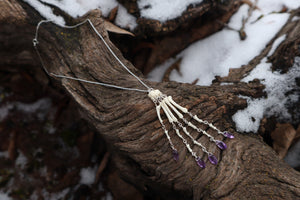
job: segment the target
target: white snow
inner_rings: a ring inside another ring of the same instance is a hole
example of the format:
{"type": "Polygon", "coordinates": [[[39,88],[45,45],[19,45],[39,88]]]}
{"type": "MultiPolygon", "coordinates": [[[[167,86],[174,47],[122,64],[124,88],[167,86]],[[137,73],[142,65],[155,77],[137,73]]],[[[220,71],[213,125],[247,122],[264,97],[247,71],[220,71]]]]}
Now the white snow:
{"type": "Polygon", "coordinates": [[[186,10],[189,5],[193,4],[198,4],[202,2],[202,0],[139,0],[137,1],[141,16],[141,17],[158,20],[162,22],[178,17],[186,10]]]}
{"type": "MultiPolygon", "coordinates": [[[[238,68],[249,63],[254,57],[258,55],[278,32],[286,22],[291,14],[287,13],[278,13],[285,6],[289,9],[294,9],[300,7],[300,0],[285,1],[283,0],[259,0],[258,3],[259,10],[254,10],[251,16],[245,25],[245,31],[247,35],[246,40],[240,40],[238,33],[232,30],[224,29],[214,34],[191,45],[180,53],[175,58],[171,58],[159,66],[149,73],[148,78],[153,81],[161,81],[164,74],[168,67],[181,57],[182,59],[180,66],[180,74],[177,70],[173,70],[170,75],[170,80],[190,83],[199,78],[198,85],[210,85],[215,76],[227,76],[230,68],[238,68]]],[[[244,110],[238,111],[233,117],[239,132],[255,132],[259,129],[260,120],[265,116],[275,115],[281,118],[289,119],[290,115],[286,108],[286,104],[294,102],[298,100],[298,96],[294,94],[285,95],[289,91],[295,86],[295,78],[300,75],[299,64],[299,58],[295,59],[296,64],[285,74],[280,74],[271,70],[271,64],[266,62],[266,58],[242,81],[249,81],[258,78],[266,87],[267,98],[255,99],[246,98],[248,102],[248,107],[244,110]]],[[[228,25],[233,28],[239,30],[242,25],[242,20],[248,15],[249,5],[242,5],[237,13],[232,16],[228,25]]],[[[269,56],[273,53],[282,41],[286,39],[286,35],[283,35],[275,40],[268,55],[269,56]]]]}
{"type": "Polygon", "coordinates": [[[9,113],[9,112],[13,107],[13,105],[11,104],[7,104],[5,105],[4,105],[0,107],[0,121],[1,121],[6,118],[9,113]]]}
{"type": "Polygon", "coordinates": [[[58,7],[62,10],[66,11],[67,13],[73,17],[77,17],[85,14],[86,12],[86,10],[82,7],[80,3],[79,3],[75,0],[40,0],[48,4],[54,5],[58,7]]]}
{"type": "Polygon", "coordinates": [[[1,121],[6,118],[9,113],[9,111],[15,108],[17,110],[28,114],[37,113],[37,115],[38,119],[43,120],[46,116],[48,112],[51,107],[51,99],[47,98],[43,98],[38,100],[37,101],[32,103],[12,102],[5,104],[0,107],[0,121],[1,121]]]}
{"type": "Polygon", "coordinates": [[[165,62],[155,67],[147,76],[148,79],[153,81],[160,82],[162,79],[165,72],[176,60],[177,59],[171,58],[169,59],[165,62]]]}
{"type": "Polygon", "coordinates": [[[128,13],[125,7],[124,7],[120,4],[118,8],[118,13],[115,20],[115,24],[124,28],[127,28],[131,30],[135,30],[133,29],[137,26],[136,19],[136,18],[128,13]]]}
{"type": "Polygon", "coordinates": [[[102,197],[101,200],[113,200],[113,197],[111,193],[109,192],[107,192],[105,197],[102,197]]]}
{"type": "Polygon", "coordinates": [[[70,188],[67,188],[59,192],[55,193],[50,193],[45,189],[42,190],[42,194],[45,199],[50,200],[55,200],[64,199],[64,198],[70,190],[70,188]]]}
{"type": "Polygon", "coordinates": [[[8,196],[9,195],[0,191],[0,199],[3,200],[12,200],[12,198],[8,196]]]}
{"type": "Polygon", "coordinates": [[[27,159],[24,154],[20,151],[18,151],[19,154],[15,162],[15,165],[21,168],[21,170],[22,168],[23,170],[26,165],[28,160],[27,159]]]}
{"type": "MultiPolygon", "coordinates": [[[[239,37],[238,33],[232,30],[224,29],[210,36],[191,45],[177,56],[177,58],[183,58],[180,67],[181,74],[174,70],[170,73],[170,79],[176,81],[190,83],[199,78],[198,85],[210,85],[215,76],[226,76],[228,73],[230,68],[238,68],[246,64],[263,50],[268,42],[272,39],[288,19],[289,14],[285,13],[267,15],[256,22],[250,23],[254,21],[262,14],[261,11],[255,10],[245,26],[245,31],[247,35],[247,39],[242,41],[239,37]]],[[[248,5],[243,5],[235,15],[230,19],[229,26],[236,29],[240,29],[242,20],[247,14],[249,7],[248,5]]],[[[153,81],[161,81],[163,75],[167,65],[162,65],[162,66],[149,74],[148,78],[153,81]]]]}
{"type": "MultiPolygon", "coordinates": [[[[117,6],[119,6],[119,10],[117,16],[121,22],[116,23],[122,27],[128,27],[132,30],[135,26],[133,28],[128,24],[136,24],[136,19],[131,15],[121,10],[126,9],[115,0],[48,0],[40,0],[43,2],[54,5],[66,12],[73,17],[78,17],[83,15],[89,11],[93,9],[101,9],[103,16],[107,16],[111,10],[117,6]],[[129,21],[123,20],[123,19],[131,20],[129,21]]],[[[162,0],[138,0],[137,4],[140,10],[141,17],[158,20],[162,22],[178,17],[186,10],[189,5],[193,5],[201,3],[204,0],[162,0]]],[[[275,11],[276,12],[281,11],[284,5],[290,9],[296,9],[299,5],[299,0],[291,0],[287,1],[281,0],[259,0],[258,3],[258,7],[263,8],[261,14],[267,14],[275,11]]],[[[33,6],[37,10],[41,13],[41,15],[48,19],[52,19],[55,23],[60,24],[64,24],[64,21],[61,17],[54,15],[50,8],[37,0],[23,0],[33,6]]]]}
{"type": "Polygon", "coordinates": [[[300,140],[295,144],[294,144],[288,152],[284,159],[291,167],[296,168],[294,167],[299,167],[300,165],[300,140]]]}
{"type": "Polygon", "coordinates": [[[281,36],[276,39],[272,45],[272,47],[267,56],[271,56],[275,51],[280,44],[286,39],[286,35],[285,34],[281,36]]]}
{"type": "MultiPolygon", "coordinates": [[[[49,98],[42,98],[33,103],[28,103],[30,104],[20,102],[16,102],[15,105],[17,109],[17,110],[21,111],[25,113],[33,113],[38,111],[44,113],[44,112],[49,110],[51,106],[51,99],[49,98]]],[[[40,117],[42,117],[41,115],[40,117]]]]}
{"type": "Polygon", "coordinates": [[[117,6],[118,6],[118,2],[115,0],[90,0],[86,1],[82,0],[40,0],[42,1],[56,6],[68,13],[70,15],[75,18],[81,16],[85,14],[89,11],[93,9],[99,8],[101,11],[103,16],[107,16],[112,9],[117,6]]]}
{"type": "Polygon", "coordinates": [[[34,191],[31,195],[29,199],[32,200],[39,200],[38,192],[36,191],[34,191]]]}
{"type": "Polygon", "coordinates": [[[289,9],[297,9],[300,5],[300,1],[298,0],[258,0],[258,2],[257,6],[260,8],[262,8],[262,12],[263,14],[267,14],[273,12],[280,12],[284,6],[288,8],[289,9]]]}
{"type": "Polygon", "coordinates": [[[50,7],[46,6],[37,0],[23,0],[26,2],[38,11],[41,15],[47,19],[51,19],[54,23],[62,25],[66,24],[65,23],[64,19],[60,16],[55,15],[52,11],[50,7]]]}
{"type": "MultiPolygon", "coordinates": [[[[204,0],[184,0],[186,1],[180,0],[139,0],[137,1],[140,11],[141,17],[145,17],[145,18],[158,20],[162,22],[178,17],[186,10],[189,5],[193,5],[201,3],[204,0]]],[[[284,6],[290,9],[297,9],[300,3],[299,0],[259,0],[257,5],[261,10],[261,14],[265,15],[274,12],[280,12],[284,6]]]]}
{"type": "Polygon", "coordinates": [[[82,0],[77,0],[77,1],[85,11],[86,12],[87,12],[93,9],[98,8],[101,10],[103,16],[108,16],[108,15],[113,8],[120,5],[116,0],[82,0]]]}
{"type": "Polygon", "coordinates": [[[8,158],[8,151],[2,151],[4,152],[0,152],[0,157],[7,158],[8,158]]]}
{"type": "Polygon", "coordinates": [[[50,134],[54,134],[56,131],[56,129],[52,123],[47,123],[44,128],[46,132],[50,134]]]}
{"type": "Polygon", "coordinates": [[[80,172],[81,179],[80,180],[80,184],[83,184],[90,185],[94,183],[97,170],[97,168],[96,167],[92,168],[93,167],[88,167],[86,168],[82,168],[80,172]]]}
{"type": "Polygon", "coordinates": [[[296,21],[300,20],[300,17],[298,16],[294,16],[292,19],[292,21],[296,21]]]}
{"type": "MultiPolygon", "coordinates": [[[[41,1],[58,7],[67,13],[74,18],[82,16],[91,10],[96,9],[101,9],[102,15],[106,17],[110,12],[115,7],[119,6],[118,12],[117,14],[115,23],[120,26],[132,30],[136,27],[136,18],[128,13],[126,9],[120,4],[115,0],[87,0],[89,1],[81,0],[41,0],[41,1]]],[[[62,17],[54,15],[51,9],[47,6],[36,0],[23,0],[28,3],[36,9],[41,15],[47,19],[51,20],[55,23],[60,25],[64,25],[66,23],[62,17]]]]}
{"type": "Polygon", "coordinates": [[[257,132],[259,127],[260,121],[264,116],[268,117],[272,116],[276,116],[280,119],[284,119],[288,120],[291,117],[286,107],[286,104],[294,102],[298,100],[298,96],[292,93],[290,94],[286,94],[291,90],[296,87],[295,78],[300,77],[300,57],[296,57],[294,65],[290,69],[287,73],[281,74],[278,72],[272,72],[271,63],[267,63],[265,57],[262,61],[254,70],[252,70],[250,74],[242,80],[246,82],[250,81],[256,78],[260,80],[265,86],[265,90],[267,94],[267,98],[253,99],[247,98],[248,104],[247,108],[239,111],[232,116],[233,120],[236,124],[237,130],[241,132],[257,132]]]}

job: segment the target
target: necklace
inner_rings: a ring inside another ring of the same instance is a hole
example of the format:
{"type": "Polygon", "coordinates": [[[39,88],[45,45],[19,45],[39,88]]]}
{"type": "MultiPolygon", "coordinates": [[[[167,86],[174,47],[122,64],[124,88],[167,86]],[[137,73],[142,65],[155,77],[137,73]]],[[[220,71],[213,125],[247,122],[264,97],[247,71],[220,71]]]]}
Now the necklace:
{"type": "Polygon", "coordinates": [[[79,78],[67,76],[59,74],[55,74],[48,71],[39,52],[38,47],[39,42],[38,39],[38,33],[40,26],[44,23],[53,22],[50,20],[43,20],[38,23],[33,41],[33,45],[36,51],[42,67],[46,74],[53,77],[73,80],[117,89],[148,93],[148,97],[151,99],[155,106],[158,119],[161,125],[163,131],[166,136],[170,146],[171,147],[174,160],[179,161],[179,154],[177,149],[173,143],[170,135],[161,116],[161,110],[162,110],[175,133],[182,141],[189,152],[194,158],[199,167],[204,168],[206,167],[204,160],[192,149],[186,137],[195,145],[199,147],[208,157],[208,159],[212,164],[217,165],[218,159],[214,156],[212,152],[208,151],[206,147],[195,139],[190,133],[187,128],[188,127],[195,130],[199,133],[204,135],[209,138],[210,141],[216,144],[216,146],[223,150],[227,149],[227,145],[221,140],[217,140],[211,135],[204,130],[198,127],[186,119],[184,115],[188,115],[195,123],[203,124],[212,129],[218,134],[230,139],[234,138],[234,135],[227,131],[221,131],[211,123],[198,117],[190,112],[185,108],[176,103],[171,96],[167,96],[158,90],[150,87],[131,71],[127,67],[116,55],[109,46],[102,36],[97,30],[89,18],[82,22],[73,26],[59,25],[62,27],[71,29],[87,23],[91,26],[92,30],[96,33],[113,56],[124,69],[141,83],[146,89],[144,90],[136,88],[129,88],[111,84],[100,82],[91,81],[79,78]],[[182,130],[183,134],[179,131],[182,130]]]}

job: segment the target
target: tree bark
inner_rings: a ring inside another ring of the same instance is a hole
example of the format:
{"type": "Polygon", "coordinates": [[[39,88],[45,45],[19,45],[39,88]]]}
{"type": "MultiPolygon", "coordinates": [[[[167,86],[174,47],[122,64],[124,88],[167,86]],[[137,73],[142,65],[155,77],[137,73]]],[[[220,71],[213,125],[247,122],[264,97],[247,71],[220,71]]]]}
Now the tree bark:
{"type": "MultiPolygon", "coordinates": [[[[173,96],[174,100],[189,109],[201,118],[212,122],[223,130],[229,130],[235,134],[235,139],[225,141],[229,148],[225,151],[221,152],[204,137],[195,132],[191,133],[199,141],[209,147],[219,159],[219,164],[215,166],[208,164],[206,169],[202,169],[197,166],[193,158],[189,155],[181,141],[171,133],[174,138],[174,144],[180,152],[180,159],[176,163],[172,158],[172,153],[166,138],[161,130],[152,101],[148,98],[146,93],[120,90],[67,80],[57,80],[66,91],[77,103],[82,115],[105,139],[111,151],[113,160],[125,180],[133,184],[145,193],[154,192],[167,199],[300,199],[300,174],[279,159],[275,152],[256,135],[246,135],[237,133],[231,117],[236,111],[247,106],[247,101],[237,96],[242,95],[257,97],[264,96],[263,87],[258,80],[247,84],[237,80],[233,85],[225,85],[215,84],[204,87],[172,82],[156,83],[146,80],[136,68],[123,57],[121,53],[110,41],[101,17],[99,11],[92,11],[88,16],[113,50],[125,65],[151,87],[159,89],[165,94],[173,96]]],[[[128,87],[144,89],[135,78],[128,74],[113,57],[88,24],[83,25],[75,29],[63,29],[53,24],[44,24],[41,28],[39,34],[39,49],[49,71],[54,73],[61,74],[128,87]]],[[[0,1],[0,33],[1,53],[0,68],[13,67],[17,65],[23,67],[28,66],[34,70],[39,65],[37,55],[33,52],[32,41],[37,23],[41,18],[37,12],[24,2],[20,1],[0,1]]],[[[69,23],[74,24],[83,19],[74,20],[69,18],[69,23]]],[[[202,157],[202,152],[193,147],[202,157]]]]}

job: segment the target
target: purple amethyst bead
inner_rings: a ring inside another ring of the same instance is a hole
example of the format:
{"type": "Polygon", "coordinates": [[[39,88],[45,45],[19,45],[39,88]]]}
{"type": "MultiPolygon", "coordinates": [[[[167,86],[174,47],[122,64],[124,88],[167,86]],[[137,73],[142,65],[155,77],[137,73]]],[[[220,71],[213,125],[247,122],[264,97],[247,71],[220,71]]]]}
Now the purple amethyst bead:
{"type": "Polygon", "coordinates": [[[235,136],[231,133],[227,131],[226,131],[222,133],[224,134],[223,135],[227,138],[233,139],[234,137],[235,136]]]}
{"type": "Polygon", "coordinates": [[[173,150],[173,158],[176,162],[177,161],[179,160],[179,155],[177,150],[173,150]]]}
{"type": "Polygon", "coordinates": [[[217,165],[218,161],[216,157],[215,156],[211,154],[211,155],[208,156],[209,161],[213,164],[216,165],[217,165]]]}
{"type": "Polygon", "coordinates": [[[205,162],[200,158],[198,157],[196,160],[197,163],[199,167],[203,168],[203,170],[206,166],[205,162]]]}
{"type": "Polygon", "coordinates": [[[227,145],[222,141],[216,140],[216,145],[222,150],[223,150],[227,149],[227,145]]]}

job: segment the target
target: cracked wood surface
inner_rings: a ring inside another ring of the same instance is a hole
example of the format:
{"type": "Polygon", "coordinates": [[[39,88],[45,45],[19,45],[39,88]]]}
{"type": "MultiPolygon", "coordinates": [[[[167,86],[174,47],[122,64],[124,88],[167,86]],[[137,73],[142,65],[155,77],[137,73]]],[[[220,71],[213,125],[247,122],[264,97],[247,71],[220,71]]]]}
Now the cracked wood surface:
{"type": "MultiPolygon", "coordinates": [[[[124,59],[121,53],[110,41],[107,33],[103,27],[103,21],[98,11],[93,11],[88,16],[119,58],[136,74],[151,87],[159,89],[164,93],[172,96],[175,101],[189,109],[200,117],[213,123],[222,130],[229,130],[235,134],[235,139],[231,140],[225,139],[220,136],[215,137],[226,142],[228,149],[222,152],[206,138],[192,130],[192,134],[219,158],[219,164],[215,166],[208,164],[206,169],[199,168],[192,157],[187,152],[180,140],[171,132],[175,145],[179,151],[179,162],[175,162],[172,158],[172,152],[160,126],[152,101],[143,93],[119,90],[67,80],[57,80],[66,91],[77,103],[82,115],[105,139],[111,151],[113,160],[125,180],[133,184],[145,193],[150,192],[159,193],[163,198],[172,199],[294,199],[300,198],[300,174],[279,159],[275,152],[263,142],[259,136],[239,134],[235,130],[235,126],[231,119],[233,113],[247,106],[247,101],[237,96],[242,95],[257,97],[263,96],[263,86],[257,80],[249,83],[236,82],[232,85],[223,85],[215,84],[205,87],[173,82],[156,83],[145,80],[141,74],[131,63],[124,59]]],[[[63,29],[53,24],[45,24],[40,28],[39,42],[39,49],[49,71],[56,73],[67,75],[129,87],[142,88],[140,84],[121,67],[87,24],[72,30],[63,29]]],[[[8,58],[0,61],[1,68],[6,67],[10,60],[19,65],[28,65],[31,61],[34,68],[39,65],[31,44],[36,25],[41,18],[31,7],[21,1],[0,1],[0,27],[1,57],[6,54],[8,58]],[[17,59],[23,55],[26,59],[22,60],[17,59]]],[[[69,20],[69,24],[74,24],[83,19],[69,20]]],[[[202,156],[202,151],[193,146],[194,150],[202,156]]],[[[215,135],[209,128],[207,131],[215,135]]]]}

